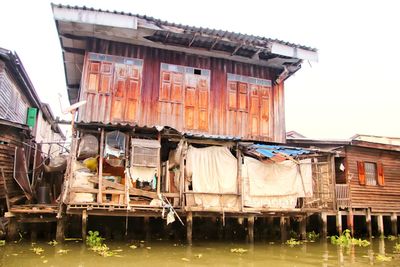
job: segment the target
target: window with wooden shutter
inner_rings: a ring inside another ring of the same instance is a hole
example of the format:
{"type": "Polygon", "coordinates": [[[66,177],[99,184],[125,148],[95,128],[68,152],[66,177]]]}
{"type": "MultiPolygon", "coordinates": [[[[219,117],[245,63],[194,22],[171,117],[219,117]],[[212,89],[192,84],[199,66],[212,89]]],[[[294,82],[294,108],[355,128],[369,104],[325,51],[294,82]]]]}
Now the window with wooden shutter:
{"type": "Polygon", "coordinates": [[[168,101],[170,98],[171,79],[171,72],[167,71],[162,71],[161,76],[161,81],[160,96],[160,100],[168,101]]]}
{"type": "Polygon", "coordinates": [[[258,86],[254,85],[251,85],[250,90],[250,118],[251,134],[254,135],[258,135],[259,131],[259,124],[260,120],[259,116],[260,110],[260,101],[259,90],[258,86]]]}
{"type": "Polygon", "coordinates": [[[384,174],[383,166],[382,162],[378,162],[377,165],[377,179],[378,185],[383,186],[385,185],[384,174]]]}
{"type": "Polygon", "coordinates": [[[261,87],[261,91],[260,116],[260,134],[263,136],[269,136],[269,108],[270,104],[269,99],[269,92],[270,88],[268,87],[261,87]]]}
{"type": "Polygon", "coordinates": [[[366,184],[365,177],[365,169],[364,162],[360,161],[358,161],[357,164],[358,169],[358,173],[359,181],[360,185],[364,185],[366,184]]]}
{"type": "Polygon", "coordinates": [[[235,81],[228,81],[228,109],[231,110],[236,110],[237,108],[237,87],[238,89],[237,82],[235,81]]]}
{"type": "Polygon", "coordinates": [[[169,99],[173,102],[182,102],[182,98],[183,80],[183,74],[181,73],[173,73],[173,79],[171,91],[171,99],[169,99]]]}
{"type": "Polygon", "coordinates": [[[238,85],[238,96],[239,94],[238,101],[238,110],[247,112],[248,110],[247,104],[248,88],[248,84],[246,83],[239,82],[238,85]]]}

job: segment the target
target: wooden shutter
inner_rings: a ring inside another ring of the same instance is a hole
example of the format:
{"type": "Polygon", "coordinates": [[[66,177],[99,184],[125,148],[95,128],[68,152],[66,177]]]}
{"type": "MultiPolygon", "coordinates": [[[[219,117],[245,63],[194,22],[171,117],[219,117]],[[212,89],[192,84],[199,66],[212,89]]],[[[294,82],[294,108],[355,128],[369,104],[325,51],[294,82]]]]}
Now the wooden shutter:
{"type": "Polygon", "coordinates": [[[126,66],[123,64],[115,64],[115,79],[114,83],[111,114],[111,121],[122,121],[124,118],[124,102],[126,95],[126,66]]]}
{"type": "Polygon", "coordinates": [[[358,169],[358,173],[359,181],[360,185],[364,185],[366,184],[365,171],[365,167],[364,162],[360,161],[358,161],[357,164],[358,169]]]}
{"type": "Polygon", "coordinates": [[[269,113],[270,109],[269,94],[269,88],[267,87],[262,87],[261,90],[261,98],[260,117],[260,134],[263,136],[269,136],[269,113]]]}
{"type": "Polygon", "coordinates": [[[235,81],[228,81],[228,109],[231,110],[236,110],[237,108],[237,97],[237,82],[235,81]]]}
{"type": "Polygon", "coordinates": [[[378,185],[383,186],[384,186],[385,182],[384,179],[384,175],[383,166],[382,162],[378,162],[377,165],[377,179],[378,185]]]}
{"type": "Polygon", "coordinates": [[[250,118],[251,134],[254,135],[259,135],[259,129],[260,115],[259,117],[260,111],[260,101],[259,90],[258,86],[255,85],[251,85],[250,94],[250,118]]]}
{"type": "Polygon", "coordinates": [[[239,93],[238,100],[238,104],[239,102],[238,108],[240,111],[244,111],[247,112],[247,98],[248,84],[246,83],[241,83],[241,81],[238,85],[238,95],[239,93]]]}
{"type": "Polygon", "coordinates": [[[141,69],[136,66],[130,66],[129,68],[129,72],[128,79],[126,83],[126,87],[127,93],[125,107],[125,115],[124,117],[125,121],[133,122],[138,120],[137,115],[139,110],[138,106],[140,99],[141,92],[140,87],[141,89],[140,79],[141,69]]]}
{"type": "Polygon", "coordinates": [[[170,100],[173,102],[178,102],[178,103],[182,102],[182,97],[183,79],[183,74],[181,73],[174,73],[172,74],[173,78],[173,81],[171,90],[171,94],[170,100]]]}
{"type": "Polygon", "coordinates": [[[191,87],[187,87],[186,89],[185,100],[185,128],[188,129],[194,129],[195,112],[196,100],[196,88],[191,87]]]}
{"type": "Polygon", "coordinates": [[[169,101],[170,99],[171,82],[172,78],[172,73],[168,71],[162,71],[161,76],[161,81],[160,94],[159,99],[162,101],[169,101]]]}
{"type": "Polygon", "coordinates": [[[205,132],[208,128],[208,108],[209,96],[208,91],[209,93],[207,79],[203,78],[199,78],[198,86],[199,102],[198,108],[199,112],[198,116],[198,126],[199,130],[204,130],[205,132]]]}

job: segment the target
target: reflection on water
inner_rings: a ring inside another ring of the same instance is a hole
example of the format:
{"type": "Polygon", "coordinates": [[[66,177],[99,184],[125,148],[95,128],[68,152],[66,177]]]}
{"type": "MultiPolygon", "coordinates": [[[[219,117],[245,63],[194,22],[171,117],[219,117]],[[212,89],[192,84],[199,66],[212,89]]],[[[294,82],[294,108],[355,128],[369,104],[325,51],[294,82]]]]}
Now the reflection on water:
{"type": "Polygon", "coordinates": [[[52,246],[44,242],[33,244],[24,242],[16,243],[9,243],[0,248],[0,266],[76,266],[87,267],[116,266],[120,267],[127,266],[214,266],[222,267],[227,266],[278,266],[363,266],[367,265],[390,266],[400,266],[400,255],[393,253],[395,241],[374,239],[369,247],[355,247],[345,248],[333,245],[328,242],[305,243],[301,245],[292,247],[278,243],[269,242],[257,243],[253,245],[242,243],[216,242],[195,242],[193,246],[188,246],[168,241],[159,240],[148,243],[142,243],[138,241],[126,242],[106,242],[110,249],[115,251],[116,256],[108,257],[102,257],[90,250],[81,242],[69,242],[52,246]],[[391,262],[380,262],[375,258],[379,254],[392,257],[391,262]],[[231,248],[241,248],[248,251],[242,253],[232,253],[231,248]],[[42,248],[44,252],[36,254],[33,248],[42,248]],[[137,248],[129,248],[133,244],[137,245],[137,248]]]}

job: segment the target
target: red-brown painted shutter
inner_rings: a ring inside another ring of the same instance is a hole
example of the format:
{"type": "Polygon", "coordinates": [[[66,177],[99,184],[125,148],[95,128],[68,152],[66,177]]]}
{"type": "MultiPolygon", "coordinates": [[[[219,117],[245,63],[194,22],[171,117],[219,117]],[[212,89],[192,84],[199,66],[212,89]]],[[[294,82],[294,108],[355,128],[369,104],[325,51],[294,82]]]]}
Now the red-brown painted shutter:
{"type": "Polygon", "coordinates": [[[182,102],[182,97],[183,79],[183,74],[181,73],[174,73],[172,74],[173,78],[173,82],[172,84],[171,95],[170,100],[173,102],[182,102]]]}
{"type": "Polygon", "coordinates": [[[168,71],[162,71],[161,76],[161,83],[159,100],[168,101],[170,100],[170,96],[172,73],[168,71]]]}
{"type": "Polygon", "coordinates": [[[358,172],[359,180],[360,185],[364,185],[366,184],[365,171],[365,167],[364,162],[360,161],[358,161],[357,164],[358,168],[358,172]]]}
{"type": "Polygon", "coordinates": [[[378,162],[377,165],[377,170],[378,180],[377,178],[378,185],[383,186],[384,186],[385,183],[384,178],[384,173],[383,166],[382,162],[378,162]]]}
{"type": "Polygon", "coordinates": [[[196,104],[196,88],[191,87],[187,87],[186,89],[185,100],[185,128],[188,129],[194,129],[195,110],[196,104]]]}
{"type": "Polygon", "coordinates": [[[207,131],[208,129],[208,104],[209,100],[208,93],[209,92],[208,87],[208,83],[206,79],[204,78],[199,78],[198,85],[198,89],[199,99],[198,103],[199,103],[198,107],[199,113],[198,122],[198,126],[199,130],[202,130],[207,131]]]}
{"type": "Polygon", "coordinates": [[[262,136],[269,136],[269,113],[270,109],[269,104],[270,106],[269,99],[269,88],[267,87],[262,87],[261,90],[261,98],[260,117],[260,132],[262,136]]]}
{"type": "Polygon", "coordinates": [[[260,101],[259,90],[258,86],[255,85],[251,85],[250,92],[250,118],[251,134],[254,135],[259,135],[259,129],[260,115],[259,117],[260,109],[260,101]]]}
{"type": "Polygon", "coordinates": [[[126,73],[127,75],[126,66],[123,64],[115,64],[115,78],[112,102],[111,115],[111,121],[122,121],[124,118],[124,105],[126,94],[126,73]]]}
{"type": "Polygon", "coordinates": [[[240,111],[244,111],[247,112],[247,99],[248,84],[246,83],[242,83],[240,82],[238,86],[239,87],[238,90],[239,94],[238,101],[239,103],[238,108],[240,111]]]}
{"type": "Polygon", "coordinates": [[[139,101],[141,92],[140,87],[140,83],[141,69],[135,66],[130,66],[129,69],[129,73],[127,82],[126,87],[127,85],[127,93],[125,109],[125,121],[133,122],[137,120],[138,106],[139,101]]]}
{"type": "Polygon", "coordinates": [[[237,82],[235,81],[228,81],[228,109],[231,110],[236,110],[237,108],[237,82]]]}

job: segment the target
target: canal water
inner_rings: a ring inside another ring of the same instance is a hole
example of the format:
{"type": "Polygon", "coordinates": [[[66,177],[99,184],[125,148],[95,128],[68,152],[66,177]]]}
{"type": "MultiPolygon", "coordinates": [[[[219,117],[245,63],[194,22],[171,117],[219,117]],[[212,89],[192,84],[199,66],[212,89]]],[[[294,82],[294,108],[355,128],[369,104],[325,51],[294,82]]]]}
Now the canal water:
{"type": "Polygon", "coordinates": [[[396,241],[374,239],[369,247],[354,247],[346,248],[334,245],[327,241],[319,241],[311,243],[305,243],[291,247],[279,242],[265,242],[252,245],[244,243],[214,242],[195,242],[193,246],[189,246],[169,241],[159,240],[148,242],[141,241],[123,242],[105,242],[115,255],[107,257],[101,256],[91,250],[81,241],[68,241],[63,244],[51,245],[45,242],[32,243],[24,241],[16,243],[8,243],[0,248],[0,266],[10,267],[15,266],[64,266],[97,267],[150,266],[154,267],[159,266],[216,266],[220,267],[229,266],[271,266],[275,267],[282,266],[365,266],[369,265],[384,266],[400,266],[400,255],[393,252],[396,241]],[[385,255],[387,261],[383,261],[381,255],[385,255]]]}

